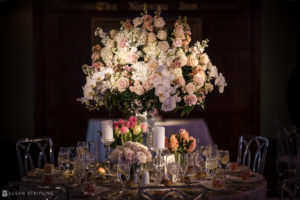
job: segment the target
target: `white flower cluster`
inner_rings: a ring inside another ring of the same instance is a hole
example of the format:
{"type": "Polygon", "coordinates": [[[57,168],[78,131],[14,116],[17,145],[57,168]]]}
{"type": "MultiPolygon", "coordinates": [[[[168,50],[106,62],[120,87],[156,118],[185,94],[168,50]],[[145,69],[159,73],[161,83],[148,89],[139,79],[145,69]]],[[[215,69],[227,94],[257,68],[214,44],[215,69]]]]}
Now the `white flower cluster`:
{"type": "Polygon", "coordinates": [[[223,94],[224,88],[227,84],[223,76],[211,62],[208,56],[204,51],[208,41],[196,42],[193,46],[189,46],[191,39],[191,32],[186,20],[179,18],[174,25],[174,30],[168,33],[165,27],[165,20],[158,14],[153,17],[144,13],[141,17],[137,17],[131,21],[121,22],[122,26],[120,30],[111,30],[108,35],[100,28],[96,29],[95,33],[101,40],[101,44],[93,46],[91,59],[92,63],[88,68],[86,83],[83,89],[84,97],[79,100],[87,105],[95,104],[98,106],[102,106],[106,97],[113,93],[132,93],[136,95],[136,99],[149,93],[154,95],[147,95],[147,101],[157,98],[160,106],[158,109],[166,112],[174,110],[178,106],[186,105],[191,106],[203,105],[206,95],[213,90],[215,85],[219,88],[219,92],[223,94]]]}
{"type": "Polygon", "coordinates": [[[116,161],[118,161],[119,157],[121,156],[121,157],[129,162],[137,163],[139,164],[149,162],[153,161],[152,160],[152,156],[147,147],[137,142],[127,141],[124,145],[120,146],[118,146],[111,152],[110,156],[111,160],[116,161]]]}

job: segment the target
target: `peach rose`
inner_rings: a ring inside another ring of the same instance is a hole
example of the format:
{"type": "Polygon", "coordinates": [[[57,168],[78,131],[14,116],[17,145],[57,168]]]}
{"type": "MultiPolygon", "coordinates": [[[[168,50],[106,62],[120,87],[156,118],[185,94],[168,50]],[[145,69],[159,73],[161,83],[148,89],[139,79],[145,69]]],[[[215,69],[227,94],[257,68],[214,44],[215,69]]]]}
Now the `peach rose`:
{"type": "Polygon", "coordinates": [[[141,17],[137,17],[133,20],[133,24],[135,28],[136,27],[142,24],[143,20],[143,18],[141,17]]]}
{"type": "Polygon", "coordinates": [[[144,89],[142,85],[137,85],[136,87],[135,85],[134,91],[136,94],[140,96],[141,95],[144,93],[144,89]]]}
{"type": "Polygon", "coordinates": [[[171,149],[172,152],[178,151],[177,150],[179,146],[179,143],[177,138],[176,135],[177,134],[172,134],[170,137],[169,141],[169,145],[171,149]]]}
{"type": "Polygon", "coordinates": [[[125,91],[129,86],[129,79],[127,78],[122,77],[118,79],[117,83],[118,91],[121,92],[125,91]]]}
{"type": "Polygon", "coordinates": [[[185,103],[189,105],[190,106],[196,105],[197,101],[197,96],[194,94],[189,94],[185,96],[184,95],[184,99],[185,103]]]}

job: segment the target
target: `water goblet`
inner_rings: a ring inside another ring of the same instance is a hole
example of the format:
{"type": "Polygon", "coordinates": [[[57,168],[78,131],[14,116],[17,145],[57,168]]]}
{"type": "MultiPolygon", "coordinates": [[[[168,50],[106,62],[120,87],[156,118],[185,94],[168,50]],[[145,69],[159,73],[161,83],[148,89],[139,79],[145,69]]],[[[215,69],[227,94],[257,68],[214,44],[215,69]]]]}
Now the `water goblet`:
{"type": "Polygon", "coordinates": [[[169,177],[169,180],[172,182],[170,183],[175,183],[177,181],[180,169],[179,168],[178,164],[175,160],[173,153],[172,155],[168,155],[166,159],[166,163],[167,173],[169,177]]]}
{"type": "Polygon", "coordinates": [[[207,158],[206,159],[205,167],[206,171],[206,173],[212,180],[216,174],[218,167],[218,158],[216,157],[209,157],[207,158]]]}
{"type": "Polygon", "coordinates": [[[58,154],[58,166],[60,170],[66,170],[68,168],[69,164],[69,149],[66,147],[60,147],[60,150],[58,154]]]}
{"type": "Polygon", "coordinates": [[[130,165],[127,161],[122,159],[122,158],[119,157],[118,163],[117,166],[117,174],[118,180],[122,185],[122,189],[121,193],[125,192],[124,191],[125,185],[128,181],[130,177],[130,165]]]}
{"type": "Polygon", "coordinates": [[[229,151],[227,150],[219,150],[219,167],[223,169],[228,169],[229,167],[229,162],[230,160],[229,155],[229,151]]]}

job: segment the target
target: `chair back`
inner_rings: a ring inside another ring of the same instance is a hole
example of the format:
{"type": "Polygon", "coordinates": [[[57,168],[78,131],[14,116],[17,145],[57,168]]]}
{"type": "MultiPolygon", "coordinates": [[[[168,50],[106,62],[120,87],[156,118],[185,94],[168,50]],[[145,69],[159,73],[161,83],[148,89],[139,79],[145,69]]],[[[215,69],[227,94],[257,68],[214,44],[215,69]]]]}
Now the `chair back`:
{"type": "Polygon", "coordinates": [[[171,200],[175,199],[182,200],[204,200],[208,199],[208,197],[207,192],[205,188],[201,186],[146,186],[142,187],[139,187],[138,192],[138,199],[141,200],[171,200]]]}
{"type": "Polygon", "coordinates": [[[69,193],[67,187],[63,185],[57,184],[36,183],[30,182],[9,182],[7,186],[7,192],[6,194],[9,200],[12,200],[16,199],[21,200],[68,200],[69,198],[69,193]]]}
{"type": "Polygon", "coordinates": [[[267,138],[260,136],[241,136],[239,140],[238,153],[238,157],[237,161],[239,165],[246,165],[251,169],[254,171],[259,174],[263,174],[264,168],[269,142],[267,138]],[[251,167],[252,164],[252,169],[251,167]]]}
{"type": "Polygon", "coordinates": [[[46,164],[54,164],[54,160],[53,143],[51,138],[49,137],[42,137],[38,138],[26,139],[19,140],[16,142],[16,146],[18,161],[20,173],[21,177],[24,177],[27,173],[28,171],[32,170],[36,167],[41,168],[46,164]]]}

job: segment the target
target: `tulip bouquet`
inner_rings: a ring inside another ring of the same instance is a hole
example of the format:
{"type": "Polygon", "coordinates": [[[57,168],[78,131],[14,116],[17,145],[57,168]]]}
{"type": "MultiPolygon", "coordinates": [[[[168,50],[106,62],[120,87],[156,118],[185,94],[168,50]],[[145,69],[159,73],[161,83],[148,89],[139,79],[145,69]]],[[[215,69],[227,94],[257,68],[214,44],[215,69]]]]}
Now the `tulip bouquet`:
{"type": "Polygon", "coordinates": [[[118,121],[114,121],[113,123],[114,137],[114,141],[111,145],[113,148],[124,144],[128,141],[136,142],[141,143],[143,142],[143,138],[142,133],[144,133],[145,132],[147,128],[147,124],[141,122],[139,118],[134,116],[130,116],[128,120],[119,119],[118,121]]]}
{"type": "Polygon", "coordinates": [[[194,151],[196,146],[196,139],[193,137],[189,136],[188,132],[184,129],[180,129],[179,133],[173,134],[168,138],[166,136],[165,141],[165,145],[171,153],[175,153],[176,154],[180,153],[181,154],[190,153],[194,151]]]}
{"type": "Polygon", "coordinates": [[[142,16],[137,17],[132,20],[128,19],[121,22],[121,26],[120,30],[111,30],[108,34],[104,32],[102,28],[98,27],[95,32],[95,36],[99,37],[100,42],[92,47],[91,64],[82,67],[86,77],[86,83],[83,88],[83,97],[78,100],[91,110],[98,109],[103,105],[109,110],[116,109],[122,111],[127,117],[133,113],[142,113],[157,109],[164,112],[175,111],[180,110],[182,115],[189,114],[194,108],[199,107],[204,108],[206,97],[217,86],[221,94],[227,84],[224,77],[212,63],[205,50],[208,45],[208,40],[198,41],[191,45],[191,31],[186,18],[179,17],[175,23],[173,29],[169,30],[166,27],[166,23],[159,10],[153,16],[148,14],[146,8],[142,16]]]}

